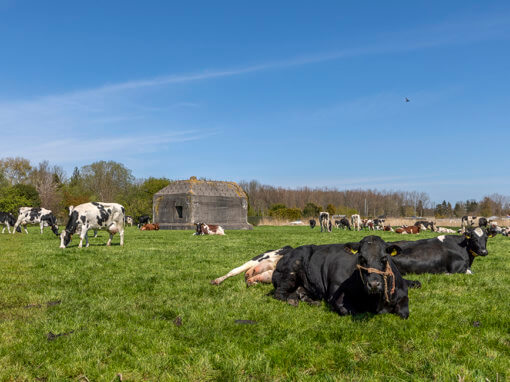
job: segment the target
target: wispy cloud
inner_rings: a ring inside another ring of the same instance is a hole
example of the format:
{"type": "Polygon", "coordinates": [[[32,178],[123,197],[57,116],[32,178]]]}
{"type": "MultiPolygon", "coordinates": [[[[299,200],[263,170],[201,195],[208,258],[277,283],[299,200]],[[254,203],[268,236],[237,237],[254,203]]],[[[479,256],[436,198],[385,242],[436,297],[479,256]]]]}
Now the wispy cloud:
{"type": "MultiPolygon", "coordinates": [[[[25,155],[33,160],[46,159],[60,163],[67,158],[93,159],[99,155],[125,150],[133,145],[138,150],[145,151],[179,139],[183,141],[202,139],[210,127],[186,126],[175,119],[175,111],[201,107],[193,100],[179,100],[163,107],[140,102],[138,91],[166,87],[173,84],[180,84],[219,79],[313,64],[346,58],[410,51],[451,44],[459,44],[510,35],[502,32],[509,30],[509,16],[503,15],[460,20],[453,23],[449,21],[438,25],[419,28],[399,34],[386,35],[375,41],[356,48],[346,48],[324,53],[302,55],[291,58],[225,69],[207,70],[195,73],[169,75],[110,84],[29,99],[0,102],[0,130],[2,134],[4,147],[12,147],[2,155],[25,155]],[[170,132],[175,135],[154,134],[147,136],[139,134],[137,127],[151,125],[154,112],[165,112],[158,122],[165,126],[164,133],[170,132]],[[28,136],[33,145],[24,152],[18,142],[28,136]],[[104,144],[102,139],[89,139],[88,135],[109,137],[108,144],[104,144]]],[[[322,110],[323,114],[339,111],[322,110]]]]}

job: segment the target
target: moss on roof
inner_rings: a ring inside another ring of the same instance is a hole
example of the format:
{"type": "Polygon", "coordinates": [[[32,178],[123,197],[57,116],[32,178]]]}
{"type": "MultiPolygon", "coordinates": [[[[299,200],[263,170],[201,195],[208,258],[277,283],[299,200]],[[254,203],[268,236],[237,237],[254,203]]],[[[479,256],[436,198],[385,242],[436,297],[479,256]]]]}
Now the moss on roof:
{"type": "Polygon", "coordinates": [[[221,196],[230,197],[247,198],[246,193],[236,182],[199,180],[194,176],[187,180],[180,180],[171,182],[168,186],[162,189],[155,194],[159,196],[163,195],[182,194],[189,194],[203,196],[221,196]]]}

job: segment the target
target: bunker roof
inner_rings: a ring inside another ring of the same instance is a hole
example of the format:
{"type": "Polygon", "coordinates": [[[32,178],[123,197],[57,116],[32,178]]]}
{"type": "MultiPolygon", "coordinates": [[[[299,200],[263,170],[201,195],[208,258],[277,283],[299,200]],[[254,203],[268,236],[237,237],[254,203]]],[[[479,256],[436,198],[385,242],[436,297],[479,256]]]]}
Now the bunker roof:
{"type": "Polygon", "coordinates": [[[155,195],[189,194],[200,196],[220,196],[242,198],[248,198],[243,190],[236,182],[199,180],[194,175],[188,180],[180,180],[171,182],[168,186],[158,191],[155,195]]]}

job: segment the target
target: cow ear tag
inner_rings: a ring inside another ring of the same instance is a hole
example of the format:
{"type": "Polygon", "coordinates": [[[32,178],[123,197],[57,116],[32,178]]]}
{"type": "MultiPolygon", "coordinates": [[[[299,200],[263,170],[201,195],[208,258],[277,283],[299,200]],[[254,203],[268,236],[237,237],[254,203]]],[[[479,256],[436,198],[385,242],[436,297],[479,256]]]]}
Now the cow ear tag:
{"type": "Polygon", "coordinates": [[[358,253],[358,251],[356,250],[351,248],[350,251],[354,254],[358,253]]]}
{"type": "Polygon", "coordinates": [[[469,239],[471,238],[469,235],[465,235],[466,238],[469,239]]]}
{"type": "Polygon", "coordinates": [[[396,249],[393,249],[391,253],[389,254],[392,256],[398,255],[396,254],[398,253],[396,249]]]}

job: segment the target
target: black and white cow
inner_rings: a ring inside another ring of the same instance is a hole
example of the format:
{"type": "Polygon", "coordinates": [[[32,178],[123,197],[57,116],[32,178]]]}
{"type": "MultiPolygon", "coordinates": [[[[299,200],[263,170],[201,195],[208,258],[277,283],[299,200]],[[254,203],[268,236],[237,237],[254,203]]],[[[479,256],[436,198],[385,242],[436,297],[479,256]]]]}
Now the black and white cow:
{"type": "Polygon", "coordinates": [[[150,216],[148,215],[143,215],[138,218],[138,228],[146,224],[150,224],[150,216]]]}
{"type": "Polygon", "coordinates": [[[345,230],[346,228],[350,230],[351,230],[351,226],[349,220],[345,217],[335,221],[335,225],[339,228],[341,228],[345,230]]]}
{"type": "Polygon", "coordinates": [[[314,219],[310,219],[309,222],[310,228],[313,229],[316,225],[316,220],[314,219]]]}
{"type": "MultiPolygon", "coordinates": [[[[4,233],[6,228],[7,228],[9,234],[10,232],[11,234],[10,227],[14,227],[16,222],[16,218],[10,213],[6,212],[0,212],[0,224],[4,226],[2,230],[2,234],[4,233]]],[[[22,232],[19,226],[18,228],[18,232],[22,232]]]]}
{"type": "Polygon", "coordinates": [[[42,235],[44,226],[50,226],[53,233],[57,236],[59,235],[58,231],[58,227],[56,219],[51,210],[43,208],[37,207],[20,207],[18,217],[14,226],[13,235],[15,231],[22,232],[17,228],[22,225],[24,229],[28,235],[28,231],[26,227],[27,224],[40,224],[40,232],[42,235]]]}
{"type": "Polygon", "coordinates": [[[293,248],[289,246],[284,247],[276,250],[270,250],[256,256],[249,261],[238,267],[233,269],[225,275],[211,281],[211,284],[218,285],[226,279],[237,275],[243,272],[246,272],[253,268],[254,270],[253,274],[246,279],[247,285],[252,285],[257,282],[263,282],[268,279],[271,283],[271,277],[276,265],[281,258],[290,252],[293,248]],[[252,277],[257,275],[259,276],[257,280],[248,280],[252,277]],[[263,269],[255,269],[258,267],[263,267],[263,269]]]}
{"type": "Polygon", "coordinates": [[[320,226],[321,228],[321,232],[331,232],[331,228],[329,214],[328,212],[320,212],[319,219],[320,226]]]}
{"type": "Polygon", "coordinates": [[[488,223],[487,219],[483,217],[469,216],[463,216],[461,219],[461,229],[463,233],[467,228],[472,228],[476,226],[477,225],[480,227],[487,227],[488,223]]]}
{"type": "Polygon", "coordinates": [[[131,227],[133,226],[134,222],[134,218],[132,216],[126,215],[125,220],[125,224],[130,226],[131,227]]]}
{"type": "Polygon", "coordinates": [[[480,256],[487,256],[488,252],[486,246],[488,237],[492,237],[494,233],[486,234],[488,233],[480,227],[472,229],[467,229],[463,235],[442,235],[435,238],[412,241],[403,241],[393,242],[389,244],[400,246],[402,252],[393,257],[393,261],[402,274],[411,273],[421,274],[422,273],[463,273],[472,274],[470,268],[475,257],[480,256]]]}
{"type": "Polygon", "coordinates": [[[351,217],[351,224],[354,229],[358,231],[362,230],[361,229],[361,218],[359,214],[353,214],[351,217]]]}
{"type": "Polygon", "coordinates": [[[384,229],[385,219],[379,218],[373,220],[374,228],[377,230],[382,230],[384,229]]]}
{"type": "Polygon", "coordinates": [[[66,228],[61,235],[61,243],[60,248],[65,248],[71,240],[73,234],[79,232],[80,238],[79,248],[83,247],[83,239],[86,239],[86,247],[89,247],[88,237],[87,233],[89,229],[105,229],[111,234],[106,246],[110,246],[114,234],[118,232],[120,236],[120,246],[124,245],[124,224],[125,210],[122,205],[115,203],[108,203],[92,202],[82,204],[77,206],[72,209],[66,228]]]}
{"type": "Polygon", "coordinates": [[[275,288],[274,298],[296,305],[301,301],[312,303],[322,300],[326,301],[334,311],[341,315],[356,314],[365,312],[376,313],[394,313],[405,319],[409,316],[408,299],[408,287],[413,286],[419,287],[420,283],[403,279],[397,268],[393,263],[390,254],[400,252],[399,246],[386,244],[379,236],[367,236],[357,243],[319,245],[307,245],[294,249],[279,261],[273,274],[272,281],[275,288]]]}

